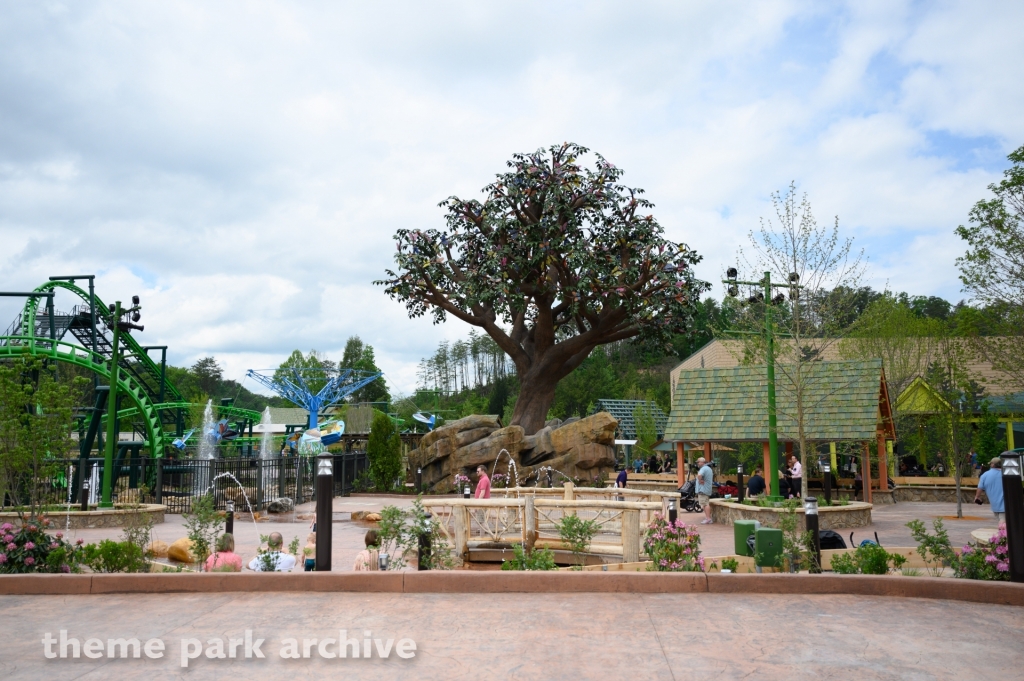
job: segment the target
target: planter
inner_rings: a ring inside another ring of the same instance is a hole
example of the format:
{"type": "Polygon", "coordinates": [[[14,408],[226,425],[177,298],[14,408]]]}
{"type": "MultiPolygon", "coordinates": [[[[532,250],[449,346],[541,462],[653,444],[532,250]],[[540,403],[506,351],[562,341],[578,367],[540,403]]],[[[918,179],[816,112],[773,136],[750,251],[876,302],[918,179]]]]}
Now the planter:
{"type": "MultiPolygon", "coordinates": [[[[777,528],[780,513],[788,513],[788,509],[780,508],[755,506],[714,498],[710,503],[714,522],[732,525],[736,520],[758,520],[762,526],[777,528]]],[[[871,514],[872,504],[861,502],[851,502],[843,506],[819,507],[819,528],[823,530],[834,530],[870,526],[872,522],[871,514]]],[[[794,510],[800,517],[798,527],[804,527],[803,515],[804,511],[801,506],[794,510]]]]}
{"type": "MultiPolygon", "coordinates": [[[[140,513],[150,516],[155,524],[163,523],[166,506],[155,504],[142,504],[138,506],[118,506],[108,509],[100,509],[83,512],[73,507],[70,512],[43,512],[42,517],[51,520],[51,528],[57,530],[121,527],[125,525],[126,519],[140,513]]],[[[0,516],[0,523],[7,522],[17,525],[21,523],[18,513],[12,512],[2,512],[0,516]]]]}

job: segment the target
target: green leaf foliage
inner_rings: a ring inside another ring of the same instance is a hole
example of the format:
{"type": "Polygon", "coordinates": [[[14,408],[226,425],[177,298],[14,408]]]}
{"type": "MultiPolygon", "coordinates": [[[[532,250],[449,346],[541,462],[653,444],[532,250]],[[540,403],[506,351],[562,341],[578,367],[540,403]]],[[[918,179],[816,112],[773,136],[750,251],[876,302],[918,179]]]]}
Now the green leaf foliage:
{"type": "Polygon", "coordinates": [[[401,439],[390,418],[385,414],[375,410],[367,445],[367,452],[370,475],[377,490],[383,492],[389,491],[395,487],[396,482],[402,474],[401,439]]]}

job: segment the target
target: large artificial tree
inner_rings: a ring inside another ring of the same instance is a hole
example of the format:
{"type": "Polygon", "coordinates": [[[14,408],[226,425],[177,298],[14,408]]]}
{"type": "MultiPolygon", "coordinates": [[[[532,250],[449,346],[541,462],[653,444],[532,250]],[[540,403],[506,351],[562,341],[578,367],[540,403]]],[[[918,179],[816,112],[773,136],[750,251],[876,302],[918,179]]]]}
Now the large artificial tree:
{"type": "Polygon", "coordinates": [[[529,154],[516,154],[508,163],[509,169],[484,189],[484,202],[451,197],[440,204],[447,210],[445,230],[399,230],[397,234],[396,271],[387,270],[388,278],[375,283],[384,285],[389,296],[404,303],[412,318],[431,313],[436,324],[451,316],[483,329],[515,363],[520,389],[511,420],[531,434],[543,427],[559,380],[568,375],[599,345],[632,338],[645,344],[667,347],[675,334],[688,332],[700,294],[710,287],[691,272],[700,257],[685,245],[664,239],[662,227],[650,212],[653,205],[642,197],[643,190],[620,184],[623,171],[593,153],[593,168],[580,161],[590,150],[567,143],[529,154]]]}

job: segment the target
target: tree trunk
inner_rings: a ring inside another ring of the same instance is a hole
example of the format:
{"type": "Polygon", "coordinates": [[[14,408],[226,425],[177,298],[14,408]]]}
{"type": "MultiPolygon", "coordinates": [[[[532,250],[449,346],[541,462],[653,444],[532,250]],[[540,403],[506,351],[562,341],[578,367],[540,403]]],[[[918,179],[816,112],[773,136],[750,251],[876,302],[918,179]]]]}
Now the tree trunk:
{"type": "Polygon", "coordinates": [[[514,409],[510,425],[519,425],[523,427],[526,435],[531,435],[542,429],[553,401],[558,380],[553,373],[546,373],[541,376],[528,375],[520,379],[520,389],[514,409]]]}

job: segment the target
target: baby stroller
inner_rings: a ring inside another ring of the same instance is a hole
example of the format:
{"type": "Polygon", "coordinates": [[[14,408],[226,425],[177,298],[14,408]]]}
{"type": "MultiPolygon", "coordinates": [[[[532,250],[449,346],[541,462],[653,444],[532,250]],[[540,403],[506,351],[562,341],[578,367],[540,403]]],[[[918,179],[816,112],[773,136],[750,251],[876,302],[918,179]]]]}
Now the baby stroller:
{"type": "Polygon", "coordinates": [[[680,496],[680,505],[682,509],[688,512],[701,512],[703,509],[696,497],[696,481],[692,479],[684,484],[679,490],[680,496]]]}

